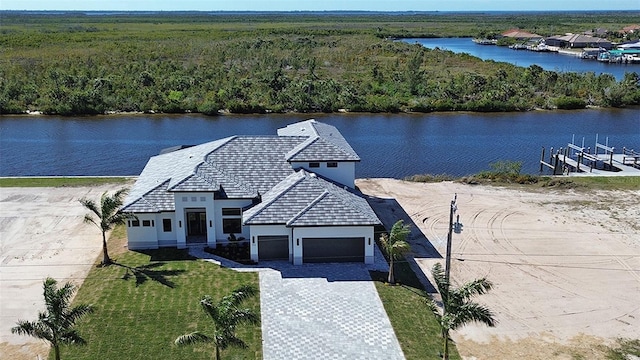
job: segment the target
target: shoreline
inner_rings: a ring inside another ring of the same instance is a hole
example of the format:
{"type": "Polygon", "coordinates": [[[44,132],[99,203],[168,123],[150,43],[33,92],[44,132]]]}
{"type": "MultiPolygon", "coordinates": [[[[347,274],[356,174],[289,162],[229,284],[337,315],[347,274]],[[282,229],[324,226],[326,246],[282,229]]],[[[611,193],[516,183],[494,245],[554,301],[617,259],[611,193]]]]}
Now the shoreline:
{"type": "Polygon", "coordinates": [[[341,109],[339,111],[327,113],[323,112],[290,112],[242,113],[234,113],[227,111],[220,111],[214,115],[209,115],[204,113],[191,111],[180,113],[148,112],[136,111],[137,112],[117,111],[109,111],[99,114],[74,114],[70,115],[52,114],[46,114],[40,111],[26,111],[23,113],[0,114],[0,118],[7,117],[57,117],[66,118],[81,117],[92,118],[105,117],[134,116],[183,116],[188,115],[201,116],[211,118],[232,116],[298,116],[303,115],[312,118],[316,115],[372,115],[405,115],[409,116],[433,114],[470,114],[515,113],[579,111],[584,110],[612,111],[623,109],[640,109],[640,105],[630,105],[623,107],[607,107],[587,105],[583,108],[571,109],[557,109],[559,108],[548,109],[537,107],[529,110],[519,111],[498,111],[490,112],[462,110],[437,111],[427,112],[411,111],[389,112],[358,112],[341,109]]]}

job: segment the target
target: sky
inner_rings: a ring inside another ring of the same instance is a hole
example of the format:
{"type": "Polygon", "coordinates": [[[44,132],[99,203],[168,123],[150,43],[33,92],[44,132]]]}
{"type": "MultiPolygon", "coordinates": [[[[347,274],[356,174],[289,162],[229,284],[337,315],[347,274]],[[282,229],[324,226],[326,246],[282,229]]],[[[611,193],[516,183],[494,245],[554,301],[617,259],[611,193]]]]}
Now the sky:
{"type": "Polygon", "coordinates": [[[354,10],[381,11],[549,11],[572,10],[640,10],[640,0],[537,0],[533,1],[503,0],[336,0],[152,0],[0,0],[0,10],[82,10],[87,11],[98,10],[139,11],[307,11],[354,10]]]}

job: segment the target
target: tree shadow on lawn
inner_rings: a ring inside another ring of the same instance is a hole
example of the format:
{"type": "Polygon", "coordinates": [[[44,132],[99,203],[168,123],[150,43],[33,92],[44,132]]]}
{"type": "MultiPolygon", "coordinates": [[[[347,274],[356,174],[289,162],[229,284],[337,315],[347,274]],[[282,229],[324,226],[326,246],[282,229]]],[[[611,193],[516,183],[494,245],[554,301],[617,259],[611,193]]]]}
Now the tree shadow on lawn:
{"type": "Polygon", "coordinates": [[[133,267],[113,261],[113,265],[122,267],[126,269],[126,273],[121,278],[126,281],[133,277],[136,281],[136,288],[149,280],[152,280],[170,288],[175,288],[175,283],[168,278],[172,276],[177,276],[185,272],[185,270],[156,269],[163,266],[170,261],[174,261],[197,260],[197,258],[190,255],[187,250],[172,248],[165,248],[154,250],[141,250],[136,252],[149,256],[151,263],[133,267]]]}
{"type": "Polygon", "coordinates": [[[185,270],[170,270],[154,269],[165,265],[167,263],[159,262],[132,267],[114,262],[113,265],[119,266],[125,268],[126,272],[121,278],[127,282],[130,278],[134,277],[136,281],[136,288],[149,280],[155,281],[170,288],[175,288],[175,283],[168,278],[171,276],[176,276],[185,272],[185,270]]]}

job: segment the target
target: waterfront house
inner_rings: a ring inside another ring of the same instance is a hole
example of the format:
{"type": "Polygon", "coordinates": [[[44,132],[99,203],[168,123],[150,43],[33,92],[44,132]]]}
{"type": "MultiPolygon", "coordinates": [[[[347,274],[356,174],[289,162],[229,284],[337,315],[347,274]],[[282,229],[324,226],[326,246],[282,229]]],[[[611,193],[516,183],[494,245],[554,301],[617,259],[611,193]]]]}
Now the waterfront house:
{"type": "Polygon", "coordinates": [[[553,36],[545,38],[545,44],[548,46],[556,46],[562,48],[602,48],[608,50],[612,48],[612,43],[608,40],[596,37],[586,35],[578,34],[567,34],[562,36],[553,36]]]}
{"type": "Polygon", "coordinates": [[[184,248],[191,245],[207,245],[211,247],[231,243],[248,243],[251,259],[255,261],[281,259],[294,263],[348,261],[372,263],[374,254],[374,226],[381,223],[367,202],[355,188],[355,166],[361,159],[335,127],[312,119],[289,125],[278,130],[276,136],[234,136],[191,147],[177,147],[150,159],[127,197],[123,210],[135,215],[136,219],[129,220],[127,225],[128,245],[130,249],[150,249],[162,247],[184,248]]]}

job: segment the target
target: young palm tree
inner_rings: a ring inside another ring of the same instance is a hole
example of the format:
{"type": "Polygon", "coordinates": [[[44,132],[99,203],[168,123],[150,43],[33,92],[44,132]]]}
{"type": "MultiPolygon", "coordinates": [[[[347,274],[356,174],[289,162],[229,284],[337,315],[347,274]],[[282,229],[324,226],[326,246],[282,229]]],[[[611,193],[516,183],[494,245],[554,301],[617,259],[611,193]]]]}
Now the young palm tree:
{"type": "Polygon", "coordinates": [[[216,352],[215,360],[220,360],[220,351],[232,346],[243,348],[247,347],[246,343],[235,335],[235,328],[242,323],[257,324],[259,320],[258,316],[250,309],[240,309],[238,306],[245,300],[257,294],[257,289],[249,285],[244,285],[234,290],[231,294],[224,297],[215,305],[210,296],[204,296],[200,302],[203,309],[214,322],[215,328],[213,338],[197,331],[187,334],[179,336],[175,341],[175,345],[187,345],[204,342],[205,343],[213,342],[216,352]]]}
{"type": "Polygon", "coordinates": [[[83,345],[87,343],[79,334],[75,328],[75,322],[84,316],[93,312],[94,308],[90,305],[81,304],[74,307],[70,307],[70,301],[76,289],[73,284],[67,283],[60,288],[57,288],[57,281],[51,278],[47,278],[44,282],[44,297],[46,308],[46,312],[40,312],[38,316],[38,320],[32,322],[21,320],[16,323],[18,325],[11,329],[11,333],[31,336],[48,341],[54,349],[55,360],[60,360],[60,344],[66,344],[83,345]]]}
{"type": "Polygon", "coordinates": [[[492,328],[497,323],[492,312],[486,307],[471,301],[472,296],[481,295],[489,291],[492,287],[492,283],[485,278],[474,280],[464,284],[457,288],[451,288],[441,264],[437,262],[432,269],[432,274],[439,292],[442,298],[443,310],[442,315],[434,299],[428,299],[427,304],[436,317],[438,321],[444,341],[443,359],[447,360],[449,357],[449,332],[471,322],[476,322],[483,323],[492,328]]]}
{"type": "Polygon", "coordinates": [[[110,197],[106,191],[102,195],[99,206],[92,200],[84,198],[79,200],[84,207],[90,210],[93,214],[86,214],[83,222],[95,224],[102,231],[103,245],[103,258],[102,265],[106,266],[111,264],[111,260],[108,255],[106,237],[106,233],[112,229],[117,225],[124,224],[126,220],[132,217],[132,215],[120,212],[119,209],[123,205],[124,197],[127,193],[127,189],[121,189],[116,192],[110,197]],[[97,220],[92,216],[93,215],[97,216],[97,220]]]}
{"type": "Polygon", "coordinates": [[[394,272],[394,260],[400,258],[405,254],[410,251],[411,248],[409,244],[406,240],[407,236],[411,233],[410,225],[405,225],[403,220],[398,220],[393,226],[389,235],[385,233],[380,238],[382,245],[390,260],[390,267],[388,277],[388,283],[393,284],[395,283],[394,272]]]}

